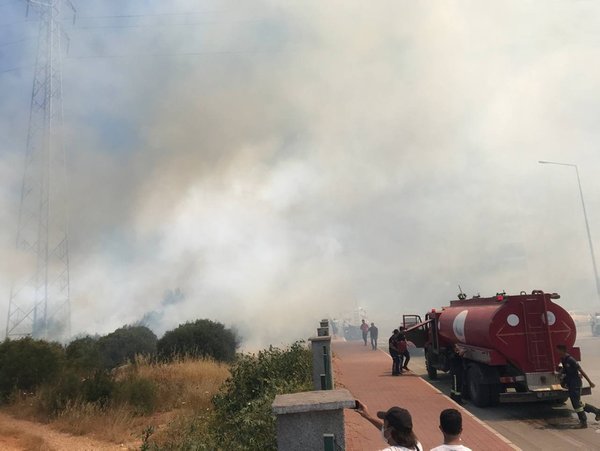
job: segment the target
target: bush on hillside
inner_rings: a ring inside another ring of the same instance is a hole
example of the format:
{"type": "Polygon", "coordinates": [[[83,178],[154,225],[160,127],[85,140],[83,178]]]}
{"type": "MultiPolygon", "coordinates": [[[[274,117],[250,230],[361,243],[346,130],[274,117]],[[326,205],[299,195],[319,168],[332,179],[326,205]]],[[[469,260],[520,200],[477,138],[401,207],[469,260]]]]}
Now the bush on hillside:
{"type": "Polygon", "coordinates": [[[236,350],[238,346],[238,341],[234,331],[224,326],[223,324],[206,319],[201,319],[194,322],[190,322],[183,324],[172,330],[167,332],[157,343],[157,349],[159,356],[164,359],[171,359],[178,356],[209,357],[219,361],[231,361],[234,359],[236,350]]]}
{"type": "Polygon", "coordinates": [[[100,357],[104,367],[109,368],[113,368],[123,364],[129,361],[133,361],[136,355],[152,355],[156,353],[157,339],[156,335],[148,328],[144,326],[124,326],[107,335],[100,338],[97,343],[100,357]]]}
{"type": "Polygon", "coordinates": [[[89,336],[85,336],[74,340],[69,343],[66,348],[65,353],[69,366],[85,373],[92,373],[102,368],[102,362],[98,340],[99,339],[89,336]]]}
{"type": "Polygon", "coordinates": [[[271,405],[276,394],[291,393],[312,390],[312,355],[303,342],[297,342],[286,349],[270,348],[255,355],[241,355],[231,367],[231,377],[224,383],[220,393],[213,398],[215,410],[214,432],[218,443],[222,443],[224,448],[247,449],[276,450],[275,420],[271,410],[271,405]]]}
{"type": "Polygon", "coordinates": [[[106,407],[113,397],[115,391],[116,383],[111,375],[105,371],[99,370],[90,377],[82,378],[73,368],[66,368],[54,382],[46,384],[41,388],[39,396],[40,404],[45,414],[50,415],[55,415],[60,413],[70,407],[81,403],[86,404],[94,404],[101,408],[106,407]]]}
{"type": "Polygon", "coordinates": [[[35,340],[29,337],[18,340],[6,340],[0,344],[0,397],[5,398],[15,389],[32,392],[42,384],[55,380],[62,369],[64,362],[64,351],[60,344],[47,342],[42,340],[35,340]]]}
{"type": "Polygon", "coordinates": [[[119,405],[127,405],[133,408],[135,413],[139,415],[144,415],[152,413],[158,407],[157,402],[157,387],[155,383],[150,380],[132,374],[116,383],[113,398],[115,403],[119,405]]]}

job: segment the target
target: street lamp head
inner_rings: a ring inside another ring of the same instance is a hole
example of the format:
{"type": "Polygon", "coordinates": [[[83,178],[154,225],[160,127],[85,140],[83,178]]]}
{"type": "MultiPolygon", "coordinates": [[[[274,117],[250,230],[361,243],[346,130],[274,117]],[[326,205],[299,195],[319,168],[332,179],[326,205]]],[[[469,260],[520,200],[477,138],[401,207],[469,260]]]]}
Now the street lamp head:
{"type": "Polygon", "coordinates": [[[554,165],[567,166],[577,168],[577,166],[576,164],[568,163],[555,162],[553,161],[539,160],[538,163],[543,164],[549,164],[554,165]]]}

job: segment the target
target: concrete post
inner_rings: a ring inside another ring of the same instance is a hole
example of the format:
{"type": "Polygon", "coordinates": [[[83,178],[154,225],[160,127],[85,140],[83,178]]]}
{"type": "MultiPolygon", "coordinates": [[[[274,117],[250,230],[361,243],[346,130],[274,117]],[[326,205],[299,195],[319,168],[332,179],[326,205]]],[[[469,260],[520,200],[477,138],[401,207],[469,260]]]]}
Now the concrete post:
{"type": "Polygon", "coordinates": [[[324,319],[320,321],[320,326],[317,330],[317,335],[320,336],[326,336],[330,335],[329,330],[329,321],[326,319],[324,319]]]}
{"type": "Polygon", "coordinates": [[[345,436],[343,408],[354,408],[355,400],[347,389],[339,390],[316,391],[291,394],[277,395],[272,405],[272,410],[277,416],[276,425],[278,450],[287,451],[324,450],[324,436],[331,440],[330,435],[333,435],[337,449],[345,451],[345,436]]]}
{"type": "Polygon", "coordinates": [[[313,367],[313,372],[312,376],[313,382],[313,386],[315,390],[329,390],[334,387],[334,383],[332,366],[331,345],[331,336],[318,336],[308,339],[311,343],[313,367]]]}

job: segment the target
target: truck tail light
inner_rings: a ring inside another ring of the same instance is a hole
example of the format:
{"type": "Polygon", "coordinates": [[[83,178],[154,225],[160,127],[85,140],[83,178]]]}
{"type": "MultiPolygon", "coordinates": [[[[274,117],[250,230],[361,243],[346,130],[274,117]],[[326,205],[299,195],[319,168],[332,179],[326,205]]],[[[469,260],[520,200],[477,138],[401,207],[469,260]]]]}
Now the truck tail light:
{"type": "Polygon", "coordinates": [[[501,377],[499,378],[500,382],[505,384],[509,383],[513,383],[515,382],[515,378],[513,377],[508,376],[504,377],[501,377]]]}

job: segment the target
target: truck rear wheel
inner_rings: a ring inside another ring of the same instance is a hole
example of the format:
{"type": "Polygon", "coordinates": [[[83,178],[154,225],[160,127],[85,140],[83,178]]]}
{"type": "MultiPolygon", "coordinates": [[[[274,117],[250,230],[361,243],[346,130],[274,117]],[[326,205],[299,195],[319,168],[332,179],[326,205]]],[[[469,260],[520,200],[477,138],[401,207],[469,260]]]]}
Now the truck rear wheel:
{"type": "Polygon", "coordinates": [[[500,394],[502,391],[502,386],[499,384],[491,384],[487,386],[489,387],[489,393],[490,399],[489,406],[496,406],[499,404],[500,400],[500,394]]]}
{"type": "Polygon", "coordinates": [[[473,364],[469,366],[467,373],[468,379],[467,387],[470,399],[477,407],[486,407],[491,404],[490,387],[489,385],[483,383],[483,372],[481,367],[477,364],[473,364]]]}
{"type": "Polygon", "coordinates": [[[425,353],[426,368],[429,380],[436,380],[437,378],[437,370],[433,365],[431,361],[430,353],[427,350],[425,353]]]}

